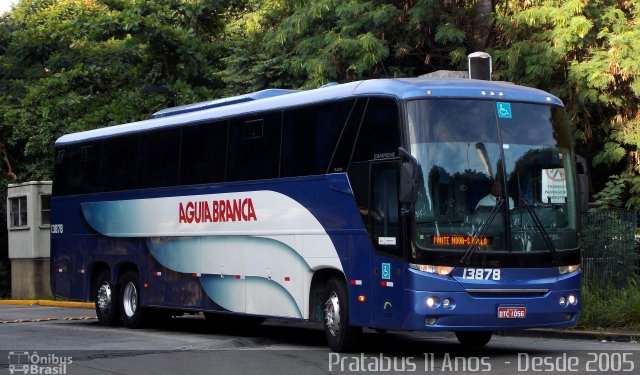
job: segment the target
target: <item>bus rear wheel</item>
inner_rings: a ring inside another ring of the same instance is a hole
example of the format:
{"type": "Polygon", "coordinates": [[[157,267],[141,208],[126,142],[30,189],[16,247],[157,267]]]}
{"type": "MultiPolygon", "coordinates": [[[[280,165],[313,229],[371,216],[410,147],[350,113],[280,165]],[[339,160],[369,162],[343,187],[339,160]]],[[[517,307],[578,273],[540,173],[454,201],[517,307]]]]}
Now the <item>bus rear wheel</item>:
{"type": "Polygon", "coordinates": [[[463,346],[472,347],[483,347],[491,340],[493,333],[492,331],[456,331],[455,333],[458,340],[463,346]]]}
{"type": "Polygon", "coordinates": [[[99,324],[106,326],[113,326],[117,325],[121,322],[119,312],[119,302],[117,290],[111,282],[111,276],[109,270],[103,270],[99,275],[94,284],[92,293],[95,303],[95,309],[99,324]]]}
{"type": "Polygon", "coordinates": [[[349,309],[346,286],[343,282],[335,278],[331,278],[327,283],[326,292],[326,299],[324,305],[325,336],[329,347],[336,352],[347,352],[353,349],[356,345],[362,331],[361,327],[351,326],[349,322],[349,309]]]}
{"type": "Polygon", "coordinates": [[[120,316],[125,327],[132,328],[138,328],[142,326],[143,320],[143,310],[140,304],[140,297],[139,278],[137,273],[133,271],[126,271],[120,279],[120,316]]]}

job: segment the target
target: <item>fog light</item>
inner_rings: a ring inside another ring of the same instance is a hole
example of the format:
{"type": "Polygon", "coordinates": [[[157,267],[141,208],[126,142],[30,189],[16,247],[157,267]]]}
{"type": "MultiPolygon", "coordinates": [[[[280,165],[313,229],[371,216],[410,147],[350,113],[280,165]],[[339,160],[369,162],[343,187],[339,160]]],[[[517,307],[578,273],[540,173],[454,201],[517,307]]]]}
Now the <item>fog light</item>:
{"type": "Polygon", "coordinates": [[[451,306],[451,301],[447,298],[442,301],[442,305],[445,309],[449,309],[451,306]]]}
{"type": "Polygon", "coordinates": [[[567,304],[566,298],[564,297],[560,297],[559,302],[559,304],[563,307],[565,307],[567,304]]]}
{"type": "Polygon", "coordinates": [[[429,317],[425,318],[425,323],[428,325],[433,325],[437,322],[437,318],[432,317],[429,317]]]}
{"type": "Polygon", "coordinates": [[[434,308],[436,306],[437,300],[435,297],[428,297],[426,300],[426,305],[430,308],[434,308]]]}
{"type": "Polygon", "coordinates": [[[575,306],[577,303],[577,298],[573,295],[569,295],[568,299],[568,303],[575,306]]]}

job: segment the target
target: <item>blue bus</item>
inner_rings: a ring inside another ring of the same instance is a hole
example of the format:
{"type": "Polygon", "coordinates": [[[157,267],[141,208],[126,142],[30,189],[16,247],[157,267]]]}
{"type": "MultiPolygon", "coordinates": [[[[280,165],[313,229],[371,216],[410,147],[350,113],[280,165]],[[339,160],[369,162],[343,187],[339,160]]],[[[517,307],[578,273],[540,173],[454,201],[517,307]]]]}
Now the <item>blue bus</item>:
{"type": "Polygon", "coordinates": [[[239,318],[255,323],[273,317],[323,322],[329,347],[336,352],[353,349],[362,330],[454,331],[462,345],[481,346],[488,343],[494,331],[538,327],[567,327],[575,325],[580,311],[580,259],[578,188],[572,139],[561,100],[545,92],[506,83],[467,79],[412,78],[369,80],[328,86],[307,91],[271,90],[163,110],[143,121],[66,135],[56,140],[51,229],[52,288],[56,296],[72,300],[94,301],[99,323],[137,328],[159,314],[200,313],[211,319],[239,318]]]}

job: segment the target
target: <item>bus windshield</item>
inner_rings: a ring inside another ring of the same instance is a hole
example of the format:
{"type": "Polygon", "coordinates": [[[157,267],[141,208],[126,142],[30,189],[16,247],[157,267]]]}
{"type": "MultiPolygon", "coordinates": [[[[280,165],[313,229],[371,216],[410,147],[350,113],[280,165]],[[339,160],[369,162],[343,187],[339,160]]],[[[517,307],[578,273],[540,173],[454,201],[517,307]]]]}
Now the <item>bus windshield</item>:
{"type": "Polygon", "coordinates": [[[578,246],[573,157],[570,135],[563,108],[539,104],[498,102],[485,100],[431,99],[408,102],[408,120],[411,154],[418,160],[418,190],[415,212],[416,231],[414,240],[418,248],[432,250],[466,250],[473,246],[477,252],[505,252],[518,253],[540,251],[555,253],[564,249],[574,249],[578,246]]]}

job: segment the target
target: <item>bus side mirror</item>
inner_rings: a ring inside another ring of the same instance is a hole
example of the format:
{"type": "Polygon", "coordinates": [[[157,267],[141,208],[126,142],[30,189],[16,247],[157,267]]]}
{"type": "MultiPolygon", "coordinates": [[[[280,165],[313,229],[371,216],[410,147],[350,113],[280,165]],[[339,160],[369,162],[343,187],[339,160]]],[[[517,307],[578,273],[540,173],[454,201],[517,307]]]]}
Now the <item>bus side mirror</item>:
{"type": "Polygon", "coordinates": [[[400,165],[399,184],[398,194],[400,203],[405,204],[411,204],[415,201],[416,189],[416,173],[417,163],[416,159],[412,156],[403,148],[399,148],[399,154],[402,158],[402,161],[400,165]]]}

